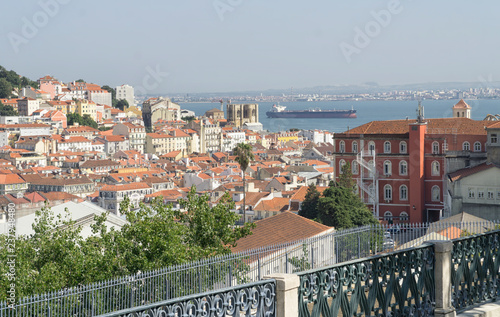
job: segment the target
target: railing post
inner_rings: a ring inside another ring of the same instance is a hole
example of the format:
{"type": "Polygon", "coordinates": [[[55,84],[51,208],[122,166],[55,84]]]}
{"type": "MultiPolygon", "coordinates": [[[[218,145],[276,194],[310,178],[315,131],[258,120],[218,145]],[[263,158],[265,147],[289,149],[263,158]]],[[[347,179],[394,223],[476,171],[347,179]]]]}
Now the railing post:
{"type": "Polygon", "coordinates": [[[451,268],[451,252],[453,248],[453,242],[449,241],[433,241],[434,245],[435,259],[435,294],[436,304],[434,313],[436,317],[452,317],[456,316],[455,308],[451,304],[452,293],[451,268]]]}
{"type": "Polygon", "coordinates": [[[264,279],[276,279],[276,317],[298,317],[299,308],[298,295],[298,289],[300,285],[300,276],[293,274],[288,274],[276,273],[264,277],[264,279]]]}

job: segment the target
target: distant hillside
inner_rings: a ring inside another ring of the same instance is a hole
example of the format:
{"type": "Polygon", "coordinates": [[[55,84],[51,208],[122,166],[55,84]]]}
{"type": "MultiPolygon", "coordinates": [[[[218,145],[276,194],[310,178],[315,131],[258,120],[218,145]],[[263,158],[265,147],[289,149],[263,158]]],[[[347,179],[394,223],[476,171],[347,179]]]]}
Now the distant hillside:
{"type": "Polygon", "coordinates": [[[38,88],[38,83],[35,81],[33,81],[26,77],[18,74],[12,70],[8,71],[8,70],[1,66],[0,67],[0,98],[7,98],[11,97],[11,94],[14,89],[18,89],[22,88],[26,86],[30,86],[34,88],[38,88]]]}

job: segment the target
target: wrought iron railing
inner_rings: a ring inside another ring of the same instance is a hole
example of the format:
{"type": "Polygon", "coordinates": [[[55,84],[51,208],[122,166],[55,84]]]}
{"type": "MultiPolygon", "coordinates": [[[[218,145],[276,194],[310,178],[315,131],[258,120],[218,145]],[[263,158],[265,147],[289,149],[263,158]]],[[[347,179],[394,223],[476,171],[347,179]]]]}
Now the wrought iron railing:
{"type": "Polygon", "coordinates": [[[390,251],[395,249],[416,247],[428,240],[450,240],[461,236],[492,231],[498,225],[492,222],[456,223],[445,223],[380,226],[369,226],[333,232],[312,238],[247,251],[160,269],[87,285],[56,291],[50,293],[18,298],[15,309],[9,308],[6,302],[0,302],[0,316],[6,316],[10,313],[20,316],[92,316],[168,300],[176,298],[225,288],[261,280],[264,276],[275,273],[295,273],[323,267],[329,267],[334,264],[370,256],[382,251],[390,251]]]}
{"type": "Polygon", "coordinates": [[[299,317],[314,317],[323,316],[327,317],[342,316],[433,316],[435,297],[434,270],[434,249],[432,245],[426,245],[389,254],[362,259],[317,270],[300,273],[299,302],[299,317]]]}
{"type": "Polygon", "coordinates": [[[276,284],[275,280],[270,279],[253,283],[206,293],[189,296],[130,309],[119,311],[99,316],[102,317],[115,317],[164,316],[203,316],[207,317],[218,316],[237,316],[276,317],[276,284]]]}
{"type": "Polygon", "coordinates": [[[472,306],[490,301],[494,301],[500,298],[500,231],[496,230],[488,233],[458,239],[453,242],[451,276],[452,274],[452,303],[455,308],[460,311],[472,306]]]}

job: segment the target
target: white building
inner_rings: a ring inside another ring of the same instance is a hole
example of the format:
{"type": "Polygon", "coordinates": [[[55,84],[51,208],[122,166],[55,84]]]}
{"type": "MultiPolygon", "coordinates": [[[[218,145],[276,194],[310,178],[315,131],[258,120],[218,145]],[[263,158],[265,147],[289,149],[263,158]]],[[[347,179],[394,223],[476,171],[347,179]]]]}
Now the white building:
{"type": "Polygon", "coordinates": [[[129,141],[129,149],[139,151],[142,155],[145,150],[146,138],[146,134],[145,127],[140,125],[135,125],[131,123],[126,122],[124,123],[119,123],[113,127],[113,135],[119,135],[126,136],[129,141]]]}
{"type": "Polygon", "coordinates": [[[116,89],[116,99],[119,100],[123,99],[127,101],[130,107],[135,105],[135,102],[134,89],[132,86],[124,84],[125,85],[117,86],[116,89]]]}
{"type": "Polygon", "coordinates": [[[23,98],[18,100],[18,112],[20,116],[31,116],[31,114],[35,111],[39,109],[39,100],[33,98],[25,97],[23,98]]]}
{"type": "Polygon", "coordinates": [[[236,145],[240,143],[246,143],[246,137],[245,132],[238,129],[229,130],[223,129],[222,148],[222,152],[232,152],[236,145]]]}

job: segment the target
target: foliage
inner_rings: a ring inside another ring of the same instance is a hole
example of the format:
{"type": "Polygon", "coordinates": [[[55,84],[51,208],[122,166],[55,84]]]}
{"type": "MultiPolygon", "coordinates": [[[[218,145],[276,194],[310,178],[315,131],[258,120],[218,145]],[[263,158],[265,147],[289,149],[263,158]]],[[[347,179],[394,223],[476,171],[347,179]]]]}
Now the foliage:
{"type": "Polygon", "coordinates": [[[321,195],[317,189],[315,184],[310,184],[308,188],[305,198],[301,205],[301,207],[299,211],[299,215],[305,217],[309,219],[317,219],[318,213],[318,207],[319,199],[321,195]]]}
{"type": "Polygon", "coordinates": [[[88,114],[84,114],[82,117],[80,114],[76,113],[70,113],[68,114],[67,115],[67,121],[68,125],[72,125],[75,123],[77,123],[82,126],[88,126],[97,129],[98,125],[88,114]]]}
{"type": "Polygon", "coordinates": [[[12,85],[4,78],[0,78],[0,98],[10,98],[12,93],[12,85]]]}
{"type": "Polygon", "coordinates": [[[190,122],[196,119],[196,117],[194,116],[188,116],[180,118],[184,121],[189,122],[190,122]]]}
{"type": "Polygon", "coordinates": [[[248,167],[250,162],[254,160],[254,156],[253,154],[251,145],[243,143],[239,143],[233,150],[233,154],[237,156],[235,160],[239,163],[243,178],[243,222],[246,223],[246,185],[245,172],[248,167]]]}
{"type": "Polygon", "coordinates": [[[465,237],[472,236],[475,234],[471,232],[466,229],[465,229],[461,230],[460,238],[461,237],[465,237]]]}
{"type": "MultiPolygon", "coordinates": [[[[238,239],[251,233],[252,223],[238,228],[233,225],[239,217],[230,210],[234,207],[227,193],[218,205],[210,208],[208,195],[198,196],[193,187],[186,199],[178,201],[188,211],[184,213],[164,204],[161,197],[156,198],[149,206],[141,205],[133,209],[127,196],[119,208],[126,216],[128,223],[120,230],[108,229],[105,224],[107,214],[96,216],[92,229],[93,235],[85,239],[81,238],[81,227],[69,218],[69,212],[62,216],[55,216],[49,208],[45,207],[36,212],[36,219],[33,227],[34,235],[15,237],[16,267],[16,298],[104,280],[158,268],[202,259],[208,256],[228,254],[238,239]]],[[[5,300],[11,282],[5,278],[9,267],[2,265],[0,269],[0,300],[5,300]]],[[[9,237],[5,235],[0,235],[0,262],[7,263],[9,255],[5,246],[9,237]]],[[[214,268],[214,275],[220,273],[214,268]]]]}
{"type": "Polygon", "coordinates": [[[351,166],[349,162],[346,163],[346,164],[342,166],[340,175],[339,176],[339,180],[338,185],[345,188],[349,188],[354,189],[355,185],[353,178],[351,166]]]}
{"type": "Polygon", "coordinates": [[[332,226],[338,229],[343,229],[372,224],[379,224],[371,212],[355,193],[350,189],[342,187],[328,187],[323,193],[323,197],[320,198],[318,204],[318,219],[324,224],[328,226],[332,226]]]}
{"type": "Polygon", "coordinates": [[[99,127],[98,130],[101,131],[107,131],[113,129],[112,127],[107,127],[101,126],[103,127],[99,127]]]}
{"type": "MultiPolygon", "coordinates": [[[[19,88],[23,87],[30,86],[37,89],[39,87],[38,83],[27,78],[28,77],[21,76],[14,71],[13,70],[7,71],[4,67],[0,66],[0,79],[5,79],[11,86],[11,90],[12,92],[12,88],[19,88]]],[[[0,93],[0,98],[9,98],[7,97],[2,97],[0,93]]],[[[9,95],[10,97],[10,92],[9,95]]]]}
{"type": "Polygon", "coordinates": [[[288,260],[289,263],[293,266],[292,273],[294,273],[308,270],[312,267],[310,262],[309,261],[309,253],[306,242],[304,243],[302,247],[302,255],[301,257],[295,256],[288,260]]]}
{"type": "Polygon", "coordinates": [[[86,81],[82,79],[79,79],[74,82],[85,83],[86,83],[86,81]]]}
{"type": "Polygon", "coordinates": [[[12,106],[8,105],[3,105],[0,101],[0,116],[18,116],[18,113],[12,106]]]}
{"type": "Polygon", "coordinates": [[[121,99],[116,102],[116,105],[112,105],[116,108],[121,109],[119,110],[124,111],[124,109],[128,108],[129,106],[129,105],[128,101],[124,99],[121,99]]]}

